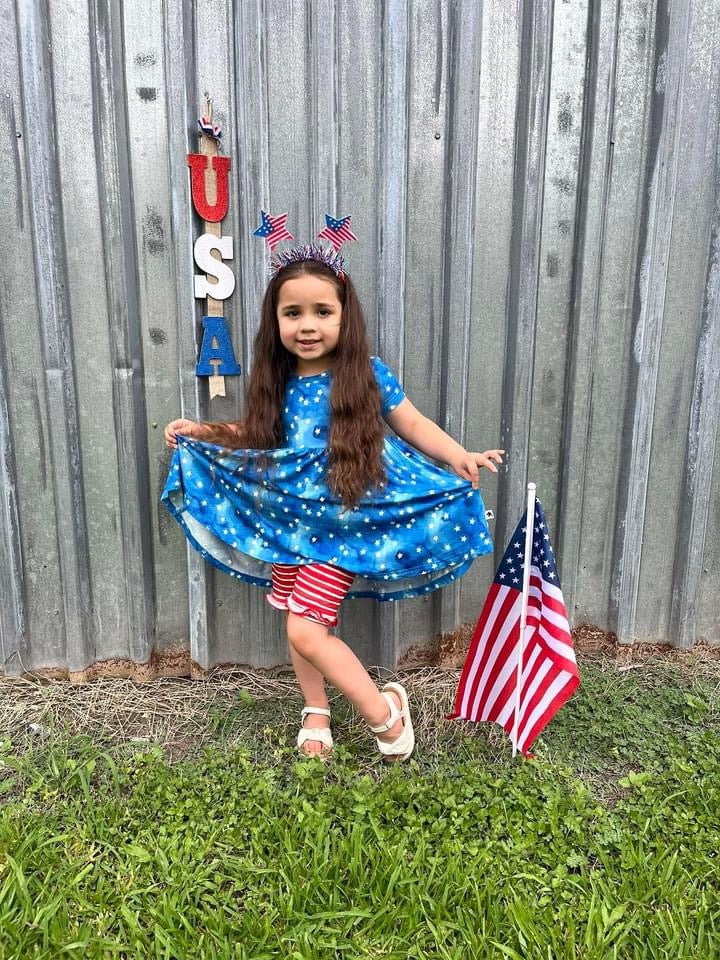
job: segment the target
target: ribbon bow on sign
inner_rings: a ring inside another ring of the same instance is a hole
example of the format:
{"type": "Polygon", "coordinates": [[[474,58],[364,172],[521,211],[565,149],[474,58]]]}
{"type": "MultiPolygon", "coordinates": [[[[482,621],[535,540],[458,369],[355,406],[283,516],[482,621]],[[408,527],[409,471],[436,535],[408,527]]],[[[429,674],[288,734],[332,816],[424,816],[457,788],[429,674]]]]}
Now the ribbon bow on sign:
{"type": "Polygon", "coordinates": [[[211,121],[208,117],[203,116],[198,121],[198,127],[199,131],[213,138],[217,143],[219,148],[220,144],[220,140],[222,133],[220,125],[211,121]]]}

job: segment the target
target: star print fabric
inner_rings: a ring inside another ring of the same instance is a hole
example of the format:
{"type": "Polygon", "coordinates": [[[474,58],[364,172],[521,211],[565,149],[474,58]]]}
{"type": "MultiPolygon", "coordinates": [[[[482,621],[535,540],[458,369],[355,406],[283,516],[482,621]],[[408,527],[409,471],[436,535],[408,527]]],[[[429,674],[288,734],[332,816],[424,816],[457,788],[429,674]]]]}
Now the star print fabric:
{"type": "MultiPolygon", "coordinates": [[[[272,564],[330,563],[357,575],[346,598],[372,597],[388,602],[426,594],[464,575],[475,558],[493,550],[481,493],[468,481],[435,464],[397,436],[385,436],[383,458],[388,480],[386,486],[369,491],[348,511],[326,485],[332,371],[306,376],[291,375],[287,385],[283,413],[286,445],[269,451],[242,450],[221,456],[219,446],[179,435],[161,498],[195,548],[212,564],[230,575],[261,586],[272,587],[272,564]],[[261,470],[261,452],[270,458],[270,467],[261,470]]],[[[381,395],[384,417],[406,397],[393,372],[377,356],[371,360],[381,395]]]]}

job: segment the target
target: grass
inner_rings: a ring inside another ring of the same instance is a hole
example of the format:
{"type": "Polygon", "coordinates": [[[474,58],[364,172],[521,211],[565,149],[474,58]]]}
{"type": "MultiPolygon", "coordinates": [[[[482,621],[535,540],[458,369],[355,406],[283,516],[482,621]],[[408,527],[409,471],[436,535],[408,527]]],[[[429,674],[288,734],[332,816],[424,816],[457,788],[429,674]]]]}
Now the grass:
{"type": "Polygon", "coordinates": [[[611,653],[580,654],[581,687],[535,742],[535,760],[513,759],[505,733],[495,727],[441,719],[452,705],[459,672],[400,674],[409,691],[418,741],[410,763],[386,767],[375,752],[371,733],[342,696],[331,697],[336,754],[330,763],[297,757],[294,745],[301,701],[291,679],[283,696],[263,678],[193,683],[198,701],[193,707],[187,681],[144,686],[116,680],[76,687],[60,684],[0,685],[1,719],[20,701],[34,728],[13,724],[0,746],[0,958],[313,958],[490,958],[720,958],[720,882],[717,851],[720,820],[720,660],[659,654],[628,665],[611,653]],[[124,686],[127,699],[103,716],[99,705],[124,686]],[[158,742],[140,745],[131,738],[153,728],[158,742]]]}

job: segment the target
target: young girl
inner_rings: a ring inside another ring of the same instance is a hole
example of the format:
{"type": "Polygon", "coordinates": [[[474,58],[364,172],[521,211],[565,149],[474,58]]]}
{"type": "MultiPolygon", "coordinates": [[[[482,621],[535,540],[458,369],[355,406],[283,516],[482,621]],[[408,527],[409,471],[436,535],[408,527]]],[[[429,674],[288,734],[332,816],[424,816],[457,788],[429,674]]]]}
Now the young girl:
{"type": "Polygon", "coordinates": [[[165,428],[165,442],[174,452],[162,499],[200,553],[228,574],[271,589],[265,601],[285,613],[290,655],[306,704],[297,743],[302,753],[327,755],[332,748],[325,677],[348,698],[371,727],[385,762],[408,759],[415,746],[406,688],[394,681],[379,689],[351,649],[328,629],[336,625],[338,608],[345,597],[374,597],[384,601],[422,595],[464,575],[474,558],[493,549],[478,484],[479,466],[495,472],[504,450],[469,453],[410,403],[391,370],[378,357],[370,356],[362,309],[339,255],[311,244],[283,253],[266,290],[245,399],[246,416],[242,422],[213,423],[176,419],[165,428]],[[456,477],[431,462],[423,454],[451,465],[456,477]],[[385,437],[383,420],[399,435],[385,437]]]}

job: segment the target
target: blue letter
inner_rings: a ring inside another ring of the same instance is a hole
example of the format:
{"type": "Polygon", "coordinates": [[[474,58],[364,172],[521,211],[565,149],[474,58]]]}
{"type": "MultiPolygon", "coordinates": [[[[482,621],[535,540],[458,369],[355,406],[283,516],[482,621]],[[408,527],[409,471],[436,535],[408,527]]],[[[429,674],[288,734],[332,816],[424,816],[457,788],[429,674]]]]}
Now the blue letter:
{"type": "Polygon", "coordinates": [[[200,358],[196,366],[196,376],[211,376],[215,374],[222,376],[237,375],[241,373],[241,367],[236,361],[231,341],[227,329],[224,317],[206,317],[202,318],[204,329],[200,358]],[[209,360],[217,360],[221,360],[221,364],[212,364],[209,360]],[[211,346],[215,337],[218,347],[211,346]]]}

